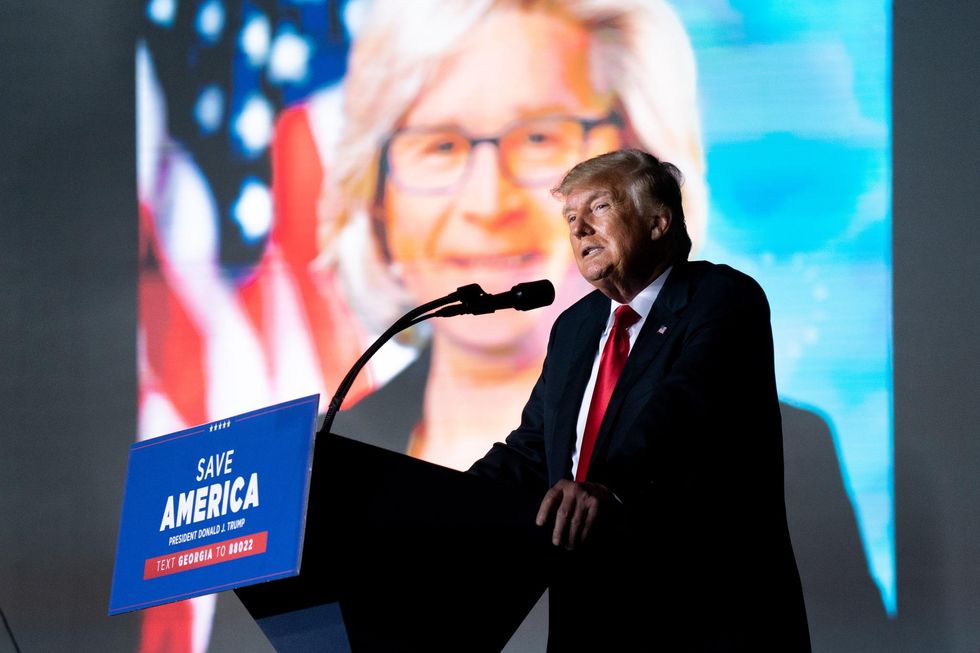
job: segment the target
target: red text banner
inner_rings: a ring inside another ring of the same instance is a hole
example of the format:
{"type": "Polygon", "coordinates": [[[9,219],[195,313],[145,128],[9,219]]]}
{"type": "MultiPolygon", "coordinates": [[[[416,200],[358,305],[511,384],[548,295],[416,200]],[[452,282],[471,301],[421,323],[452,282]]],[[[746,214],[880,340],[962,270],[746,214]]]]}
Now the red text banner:
{"type": "Polygon", "coordinates": [[[147,559],[144,564],[144,580],[160,577],[263,553],[266,551],[268,531],[241,536],[195,548],[147,559]]]}

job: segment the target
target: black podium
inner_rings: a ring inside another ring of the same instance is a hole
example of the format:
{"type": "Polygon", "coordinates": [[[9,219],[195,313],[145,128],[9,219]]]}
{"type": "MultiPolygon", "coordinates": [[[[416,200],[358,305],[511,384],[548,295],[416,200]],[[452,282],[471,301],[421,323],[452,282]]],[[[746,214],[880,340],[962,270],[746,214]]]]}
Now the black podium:
{"type": "Polygon", "coordinates": [[[546,587],[550,546],[547,532],[533,525],[540,499],[469,475],[331,434],[317,437],[300,576],[237,589],[236,594],[278,651],[500,651],[546,587]]]}

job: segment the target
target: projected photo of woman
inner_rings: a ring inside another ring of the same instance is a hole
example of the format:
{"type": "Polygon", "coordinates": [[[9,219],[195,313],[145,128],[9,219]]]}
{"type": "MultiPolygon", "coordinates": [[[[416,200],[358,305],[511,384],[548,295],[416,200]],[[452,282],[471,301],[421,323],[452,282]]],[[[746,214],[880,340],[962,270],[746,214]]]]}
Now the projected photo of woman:
{"type": "MultiPolygon", "coordinates": [[[[566,232],[549,189],[579,160],[623,146],[641,146],[681,165],[686,172],[685,207],[696,242],[704,231],[705,195],[692,53],[678,19],[665,3],[590,2],[558,7],[555,3],[375,3],[356,42],[344,84],[344,115],[334,166],[327,172],[320,238],[325,260],[335,264],[358,316],[378,330],[407,309],[473,282],[494,294],[519,283],[546,277],[558,287],[558,302],[547,311],[499,313],[434,321],[419,364],[428,364],[421,419],[405,433],[373,433],[366,424],[351,435],[401,437],[385,444],[439,464],[464,469],[513,427],[540,369],[551,323],[558,312],[587,291],[572,262],[566,232]],[[364,293],[365,279],[384,280],[364,293]]],[[[288,168],[275,171],[288,179],[288,168]]]]}
{"type": "MultiPolygon", "coordinates": [[[[589,290],[575,266],[552,187],[577,161],[621,147],[639,147],[675,164],[684,174],[683,203],[695,258],[708,239],[708,196],[694,51],[676,10],[662,0],[378,0],[348,4],[365,10],[348,16],[353,44],[342,79],[284,107],[276,117],[270,144],[272,223],[257,263],[244,274],[223,276],[216,251],[206,280],[209,294],[226,278],[220,300],[201,295],[200,262],[182,268],[177,234],[182,217],[144,198],[148,237],[164,272],[168,301],[189,309],[183,351],[201,351],[198,412],[176,411],[188,422],[215,419],[268,404],[320,391],[322,410],[351,364],[372,340],[408,309],[474,282],[492,294],[526,281],[549,278],[557,288],[557,301],[546,309],[434,320],[403,334],[380,351],[360,377],[332,431],[456,469],[465,469],[518,424],[521,410],[540,371],[551,326],[557,314],[589,290]],[[218,316],[207,310],[227,306],[218,316]]],[[[818,415],[783,404],[787,508],[815,641],[853,641],[859,631],[875,643],[886,619],[870,577],[828,426],[818,415]]],[[[167,360],[168,340],[150,302],[142,304],[141,432],[152,435],[187,426],[176,421],[154,424],[149,406],[166,404],[189,387],[175,374],[189,365],[167,360]]],[[[227,641],[219,603],[212,641],[227,641]]],[[[146,623],[163,630],[169,617],[162,614],[146,623]]],[[[210,621],[210,610],[197,609],[195,620],[210,621]]],[[[144,270],[140,285],[155,283],[144,270]]]]}
{"type": "MultiPolygon", "coordinates": [[[[432,321],[431,332],[409,336],[407,343],[419,351],[415,360],[338,418],[334,431],[462,470],[514,427],[542,362],[549,329],[557,313],[588,291],[576,270],[550,188],[575,161],[619,147],[638,146],[678,165],[684,174],[683,199],[695,257],[708,232],[708,204],[694,56],[682,23],[666,2],[434,2],[375,2],[357,34],[340,98],[331,98],[335,113],[305,106],[300,129],[289,114],[280,124],[281,144],[311,149],[296,133],[320,135],[312,141],[336,143],[335,150],[319,149],[325,180],[317,206],[321,255],[313,268],[328,272],[368,332],[378,333],[406,310],[469,283],[478,283],[488,292],[502,292],[522,281],[548,277],[559,291],[553,307],[528,313],[510,311],[432,321]]],[[[818,628],[847,623],[836,632],[863,631],[877,642],[887,621],[870,578],[828,427],[819,416],[783,403],[789,504],[801,571],[813,589],[812,620],[818,628]]],[[[274,175],[286,185],[304,161],[281,153],[274,175]]]]}

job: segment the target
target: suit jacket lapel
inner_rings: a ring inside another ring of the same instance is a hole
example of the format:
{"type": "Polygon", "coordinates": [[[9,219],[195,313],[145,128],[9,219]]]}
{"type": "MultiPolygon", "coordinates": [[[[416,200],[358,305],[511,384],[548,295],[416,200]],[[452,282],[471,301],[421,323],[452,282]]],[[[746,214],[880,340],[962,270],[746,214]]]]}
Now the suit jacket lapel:
{"type": "Polygon", "coordinates": [[[689,299],[691,282],[689,265],[685,262],[674,266],[655,302],[630,353],[607,408],[597,438],[594,455],[604,450],[619,415],[633,388],[637,387],[637,382],[655,360],[670,335],[689,299]]]}
{"type": "Polygon", "coordinates": [[[580,321],[576,334],[567,344],[569,352],[575,352],[569,361],[564,384],[560,391],[553,435],[554,440],[550,449],[552,453],[551,460],[553,473],[558,475],[551,479],[553,483],[562,478],[571,478],[571,458],[576,439],[576,425],[583,396],[594,362],[599,339],[609,315],[610,301],[599,293],[595,293],[587,318],[580,321]]]}

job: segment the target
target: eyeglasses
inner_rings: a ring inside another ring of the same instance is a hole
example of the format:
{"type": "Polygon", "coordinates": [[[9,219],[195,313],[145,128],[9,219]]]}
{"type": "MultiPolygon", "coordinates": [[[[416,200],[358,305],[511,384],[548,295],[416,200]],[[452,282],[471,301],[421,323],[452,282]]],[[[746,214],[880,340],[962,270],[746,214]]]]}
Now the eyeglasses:
{"type": "Polygon", "coordinates": [[[456,127],[421,127],[396,130],[383,145],[381,153],[382,179],[388,176],[402,191],[419,194],[441,194],[451,192],[464,182],[472,168],[472,152],[480,143],[491,143],[497,147],[499,165],[504,175],[513,182],[524,187],[538,187],[554,183],[557,178],[581,160],[589,132],[600,125],[624,126],[617,112],[611,112],[599,120],[560,115],[525,119],[513,123],[499,135],[490,137],[475,137],[456,127]]]}

